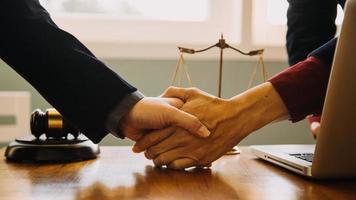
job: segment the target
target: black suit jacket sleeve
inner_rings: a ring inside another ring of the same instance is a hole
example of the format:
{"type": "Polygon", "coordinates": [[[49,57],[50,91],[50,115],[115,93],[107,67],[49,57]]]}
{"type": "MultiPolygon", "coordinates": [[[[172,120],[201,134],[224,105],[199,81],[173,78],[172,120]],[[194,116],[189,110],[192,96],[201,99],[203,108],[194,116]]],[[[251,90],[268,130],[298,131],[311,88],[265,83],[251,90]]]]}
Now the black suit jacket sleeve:
{"type": "MultiPolygon", "coordinates": [[[[307,58],[308,54],[314,50],[315,50],[334,38],[336,30],[335,21],[338,0],[288,0],[289,4],[287,15],[288,19],[287,44],[287,48],[289,59],[289,63],[291,66],[307,58]]],[[[319,49],[320,53],[313,53],[323,55],[322,58],[328,58],[332,59],[336,41],[331,41],[329,45],[324,46],[323,49],[319,49]]]]}
{"type": "Polygon", "coordinates": [[[41,7],[38,0],[2,0],[0,3],[0,56],[4,61],[38,90],[40,94],[60,112],[68,120],[74,124],[87,136],[96,143],[100,141],[108,132],[105,124],[109,113],[129,94],[137,90],[125,81],[98,59],[82,44],[75,37],[56,26],[45,9],[41,7]]]}

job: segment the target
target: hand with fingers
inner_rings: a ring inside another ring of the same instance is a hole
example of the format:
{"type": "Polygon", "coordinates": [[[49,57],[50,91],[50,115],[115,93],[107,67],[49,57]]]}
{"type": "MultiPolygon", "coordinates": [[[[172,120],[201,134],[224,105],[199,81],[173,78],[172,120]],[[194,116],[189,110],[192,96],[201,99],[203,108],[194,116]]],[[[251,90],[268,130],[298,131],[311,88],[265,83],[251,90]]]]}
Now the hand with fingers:
{"type": "Polygon", "coordinates": [[[270,83],[266,83],[227,100],[219,98],[194,88],[185,89],[172,87],[166,90],[162,97],[173,97],[181,99],[185,104],[180,109],[198,117],[201,122],[205,124],[212,133],[208,138],[198,138],[182,129],[172,127],[161,130],[156,130],[144,135],[141,139],[137,141],[133,149],[134,152],[138,152],[145,151],[145,155],[148,159],[152,159],[155,165],[160,166],[166,165],[167,167],[177,169],[182,169],[190,167],[201,167],[208,166],[214,161],[223,155],[249,134],[255,130],[282,116],[287,112],[284,104],[280,105],[281,101],[272,87],[270,83]]]}
{"type": "Polygon", "coordinates": [[[223,155],[244,138],[252,132],[277,119],[287,114],[287,111],[279,96],[270,83],[266,83],[249,90],[228,100],[221,99],[194,88],[185,89],[172,87],[166,90],[162,97],[173,97],[181,99],[185,103],[180,109],[198,117],[209,129],[212,133],[208,138],[200,138],[188,133],[184,129],[171,127],[161,130],[156,130],[144,135],[141,139],[137,141],[133,149],[134,152],[140,152],[145,151],[145,155],[148,159],[152,159],[155,165],[160,166],[166,165],[169,168],[178,169],[182,169],[190,167],[199,167],[210,166],[211,163],[223,155]]]}
{"type": "Polygon", "coordinates": [[[198,118],[194,116],[179,109],[183,104],[182,100],[175,98],[159,98],[145,97],[134,105],[132,109],[120,120],[119,125],[119,129],[123,135],[127,137],[132,140],[136,141],[142,137],[148,130],[158,129],[162,129],[168,127],[179,127],[187,131],[191,134],[200,137],[207,137],[210,133],[208,129],[200,122],[198,118]]]}

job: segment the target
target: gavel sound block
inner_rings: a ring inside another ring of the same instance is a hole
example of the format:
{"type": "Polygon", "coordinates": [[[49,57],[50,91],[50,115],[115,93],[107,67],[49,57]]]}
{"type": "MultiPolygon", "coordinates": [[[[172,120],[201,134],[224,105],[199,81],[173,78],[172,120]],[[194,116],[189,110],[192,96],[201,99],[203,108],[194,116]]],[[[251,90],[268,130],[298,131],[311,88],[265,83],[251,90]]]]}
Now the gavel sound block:
{"type": "Polygon", "coordinates": [[[38,109],[36,109],[31,116],[31,131],[32,135],[22,138],[17,138],[6,147],[5,156],[9,161],[22,162],[32,162],[36,163],[43,162],[49,163],[56,162],[71,162],[92,159],[96,158],[100,152],[99,146],[91,141],[79,132],[71,123],[64,119],[60,113],[54,109],[48,109],[44,112],[38,109]]]}

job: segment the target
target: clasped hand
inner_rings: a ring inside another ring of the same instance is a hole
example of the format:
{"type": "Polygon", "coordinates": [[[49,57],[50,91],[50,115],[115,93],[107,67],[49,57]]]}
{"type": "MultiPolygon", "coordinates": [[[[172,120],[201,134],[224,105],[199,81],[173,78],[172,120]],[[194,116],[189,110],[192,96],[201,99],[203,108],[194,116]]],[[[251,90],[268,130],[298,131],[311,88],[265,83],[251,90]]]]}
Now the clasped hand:
{"type": "Polygon", "coordinates": [[[156,166],[161,166],[165,165],[170,168],[178,169],[182,169],[195,166],[200,167],[208,166],[214,161],[223,155],[228,151],[246,136],[245,126],[247,119],[239,115],[242,108],[239,101],[226,100],[213,96],[195,88],[190,88],[186,89],[171,87],[165,91],[162,97],[177,98],[181,99],[185,103],[180,109],[195,116],[209,129],[212,134],[206,138],[197,137],[191,134],[182,128],[170,127],[160,130],[155,130],[148,133],[143,136],[136,143],[133,149],[134,152],[140,152],[145,151],[145,155],[148,159],[152,159],[156,166]]]}
{"type": "Polygon", "coordinates": [[[146,122],[158,122],[155,120],[147,120],[147,112],[135,112],[135,108],[130,112],[132,117],[128,117],[129,121],[136,121],[132,119],[146,118],[141,123],[130,130],[132,136],[139,133],[139,137],[135,137],[136,143],[133,148],[133,152],[145,152],[146,157],[153,160],[154,164],[158,166],[165,166],[175,169],[182,169],[195,166],[198,167],[210,166],[212,162],[218,159],[249,134],[271,122],[288,118],[288,110],[277,92],[274,88],[271,83],[267,82],[248,90],[230,99],[221,99],[195,88],[188,88],[188,89],[172,87],[167,89],[161,97],[167,101],[182,101],[176,105],[172,102],[169,104],[178,107],[172,112],[165,112],[164,109],[172,109],[171,106],[157,107],[153,106],[151,110],[153,118],[161,118],[162,123],[154,125],[146,122]],[[142,134],[141,129],[148,126],[153,129],[142,134]],[[164,110],[157,112],[160,109],[164,110]]]}
{"type": "Polygon", "coordinates": [[[179,109],[183,104],[182,101],[176,98],[159,98],[145,97],[133,106],[134,107],[129,111],[127,115],[122,118],[119,123],[119,130],[128,138],[134,141],[139,140],[148,130],[157,129],[162,129],[166,127],[172,127],[170,126],[180,127],[186,130],[192,134],[201,137],[206,137],[210,135],[209,130],[200,122],[198,118],[194,116],[179,109]]]}

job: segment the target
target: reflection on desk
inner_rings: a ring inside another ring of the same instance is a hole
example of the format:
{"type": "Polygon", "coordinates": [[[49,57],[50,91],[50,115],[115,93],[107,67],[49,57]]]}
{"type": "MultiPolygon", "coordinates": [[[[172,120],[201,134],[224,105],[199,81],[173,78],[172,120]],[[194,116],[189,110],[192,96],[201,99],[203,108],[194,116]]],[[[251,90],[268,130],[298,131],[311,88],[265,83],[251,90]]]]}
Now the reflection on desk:
{"type": "MultiPolygon", "coordinates": [[[[256,159],[248,152],[248,148],[241,148],[241,155],[225,156],[217,161],[210,170],[199,170],[177,171],[165,169],[153,168],[151,161],[146,160],[142,154],[133,154],[129,147],[101,147],[101,157],[95,160],[64,164],[19,164],[8,162],[3,158],[0,163],[0,199],[112,199],[236,199],[336,199],[351,199],[356,196],[356,181],[312,181],[256,159]]],[[[0,153],[4,154],[3,149],[0,153]]]]}

